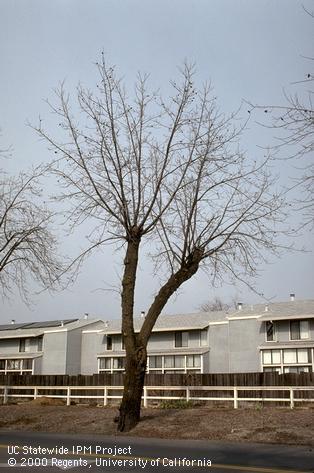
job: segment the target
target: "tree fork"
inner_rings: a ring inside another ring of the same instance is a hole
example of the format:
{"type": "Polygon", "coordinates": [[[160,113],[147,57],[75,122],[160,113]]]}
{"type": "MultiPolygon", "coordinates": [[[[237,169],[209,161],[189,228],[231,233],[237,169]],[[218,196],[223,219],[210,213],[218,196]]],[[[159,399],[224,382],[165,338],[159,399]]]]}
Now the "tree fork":
{"type": "Polygon", "coordinates": [[[146,346],[153,326],[161,311],[171,296],[182,284],[193,276],[197,270],[203,255],[203,249],[197,249],[179,271],[170,277],[166,284],[161,288],[149,310],[140,333],[136,338],[138,346],[132,353],[127,350],[125,372],[123,398],[120,407],[120,412],[118,424],[118,430],[126,432],[130,431],[140,421],[141,399],[144,385],[147,359],[147,355],[146,346]]]}

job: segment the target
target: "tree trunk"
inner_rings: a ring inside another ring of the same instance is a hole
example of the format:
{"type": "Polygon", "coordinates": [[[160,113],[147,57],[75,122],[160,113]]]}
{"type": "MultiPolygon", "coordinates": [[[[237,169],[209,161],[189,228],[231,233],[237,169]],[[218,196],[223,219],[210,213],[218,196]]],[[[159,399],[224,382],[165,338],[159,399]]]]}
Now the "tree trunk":
{"type": "Polygon", "coordinates": [[[142,346],[134,331],[133,320],[134,297],[140,240],[140,235],[137,228],[133,227],[131,234],[128,241],[126,254],[124,262],[124,271],[122,283],[122,332],[124,339],[126,354],[126,361],[124,379],[124,388],[122,401],[120,407],[120,413],[118,421],[118,430],[126,432],[130,430],[140,421],[141,398],[143,390],[147,359],[146,348],[142,346]]]}
{"type": "Polygon", "coordinates": [[[122,432],[127,432],[136,426],[140,419],[141,405],[141,398],[143,391],[146,368],[147,356],[147,346],[148,340],[154,325],[162,309],[171,296],[182,284],[193,276],[197,270],[203,254],[203,249],[196,249],[190,256],[185,264],[174,274],[169,279],[163,287],[161,288],[149,310],[139,334],[135,334],[134,330],[133,321],[134,294],[138,256],[139,240],[133,239],[128,244],[125,261],[125,269],[122,284],[123,288],[122,295],[122,332],[124,337],[126,352],[126,361],[124,379],[124,387],[123,398],[120,407],[120,413],[118,421],[118,431],[122,432]]]}
{"type": "Polygon", "coordinates": [[[133,353],[127,355],[126,361],[123,398],[119,409],[120,413],[118,423],[118,431],[128,432],[139,422],[141,409],[141,399],[143,391],[146,368],[147,356],[146,347],[140,347],[133,353]]]}
{"type": "Polygon", "coordinates": [[[140,331],[139,336],[144,346],[146,346],[154,326],[159,315],[171,296],[172,296],[183,283],[187,281],[198,271],[199,265],[202,259],[204,251],[202,248],[195,248],[190,254],[186,261],[176,273],[172,274],[166,283],[161,287],[149,309],[140,331]]]}

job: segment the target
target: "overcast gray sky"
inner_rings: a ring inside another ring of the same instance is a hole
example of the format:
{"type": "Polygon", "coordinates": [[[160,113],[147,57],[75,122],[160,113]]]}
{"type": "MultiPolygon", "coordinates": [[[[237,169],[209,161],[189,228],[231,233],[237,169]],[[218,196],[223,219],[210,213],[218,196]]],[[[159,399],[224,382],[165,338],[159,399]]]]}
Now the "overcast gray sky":
{"type": "MultiPolygon", "coordinates": [[[[153,85],[164,87],[177,73],[177,67],[186,59],[196,63],[198,81],[211,80],[222,110],[228,112],[238,108],[243,99],[262,104],[284,104],[283,88],[294,90],[292,83],[305,77],[311,65],[303,56],[313,57],[313,20],[301,6],[313,11],[313,0],[145,0],[26,0],[0,0],[0,57],[1,77],[0,98],[2,147],[11,144],[13,148],[13,159],[5,164],[9,171],[17,171],[51,158],[47,147],[26,124],[27,120],[35,123],[40,113],[49,122],[49,111],[43,100],[52,96],[52,90],[65,78],[67,90],[72,91],[79,81],[88,86],[95,84],[98,75],[94,64],[103,49],[109,61],[115,64],[130,85],[138,71],[150,72],[153,85]]],[[[117,275],[121,266],[121,256],[109,249],[87,261],[75,285],[68,291],[51,296],[45,292],[35,297],[36,304],[29,308],[22,303],[18,295],[0,307],[1,321],[5,322],[13,318],[17,321],[34,320],[80,316],[85,312],[108,319],[118,317],[120,312],[119,294],[96,289],[118,283],[117,275]]],[[[307,232],[297,242],[308,247],[309,253],[286,254],[262,268],[257,285],[260,292],[275,300],[286,300],[290,292],[296,292],[298,299],[314,297],[314,264],[312,236],[307,232]]],[[[178,296],[170,301],[166,307],[168,313],[195,311],[198,305],[207,299],[219,294],[226,300],[234,296],[244,302],[262,302],[259,298],[240,285],[227,285],[213,290],[205,274],[200,274],[184,286],[178,296]]],[[[147,310],[156,286],[147,263],[142,263],[137,290],[136,311],[147,310]]],[[[243,144],[249,155],[261,153],[259,146],[265,146],[272,141],[273,132],[256,126],[253,121],[246,132],[243,144]]],[[[74,252],[83,246],[83,240],[66,241],[64,248],[74,252]]],[[[283,162],[281,171],[284,180],[293,175],[293,168],[283,162]]]]}

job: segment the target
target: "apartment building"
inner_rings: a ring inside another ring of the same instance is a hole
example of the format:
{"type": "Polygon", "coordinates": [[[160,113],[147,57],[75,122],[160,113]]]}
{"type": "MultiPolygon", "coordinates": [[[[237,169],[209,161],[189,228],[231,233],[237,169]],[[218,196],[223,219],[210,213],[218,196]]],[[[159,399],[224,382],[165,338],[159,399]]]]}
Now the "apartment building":
{"type": "Polygon", "coordinates": [[[82,330],[88,327],[92,327],[102,321],[99,320],[89,320],[85,318],[83,319],[69,319],[40,322],[22,323],[16,323],[13,321],[9,324],[0,326],[0,374],[14,373],[27,374],[79,374],[81,371],[81,352],[82,330]]]}
{"type": "MultiPolygon", "coordinates": [[[[169,315],[161,315],[158,319],[148,344],[147,373],[224,373],[274,371],[281,373],[314,372],[314,300],[298,301],[292,293],[289,301],[268,304],[246,305],[239,303],[237,310],[169,315]]],[[[69,319],[49,322],[41,322],[0,326],[0,373],[7,373],[11,372],[41,374],[83,374],[124,372],[125,354],[120,320],[82,319],[69,319]]],[[[134,319],[135,330],[139,332],[146,313],[134,319]]]]}
{"type": "MultiPolygon", "coordinates": [[[[209,352],[210,348],[209,335],[209,327],[216,319],[221,320],[225,317],[225,313],[192,313],[194,314],[161,315],[157,321],[147,346],[148,357],[147,372],[164,373],[201,373],[209,371],[209,352]]],[[[125,351],[121,331],[121,322],[117,320],[105,321],[104,326],[93,330],[84,330],[82,334],[82,373],[93,373],[95,369],[95,360],[97,360],[97,372],[120,372],[124,370],[125,351]]],[[[143,312],[141,317],[135,318],[134,323],[135,331],[139,331],[145,316],[143,312]]]]}
{"type": "MultiPolygon", "coordinates": [[[[168,315],[161,315],[157,321],[147,347],[148,357],[147,372],[166,373],[204,373],[276,371],[280,373],[295,372],[314,372],[314,300],[298,301],[292,293],[289,301],[268,304],[246,305],[239,303],[237,310],[201,313],[168,315]]],[[[82,331],[82,373],[103,372],[123,372],[125,356],[120,321],[113,320],[104,322],[104,326],[100,326],[93,330],[89,329],[82,331]]],[[[139,330],[146,314],[134,320],[135,331],[139,330]]]]}
{"type": "Polygon", "coordinates": [[[314,371],[314,324],[313,301],[293,301],[290,303],[284,303],[279,306],[267,307],[259,321],[264,327],[264,341],[259,345],[261,369],[263,371],[276,371],[280,373],[287,373],[292,372],[297,373],[314,371]]]}

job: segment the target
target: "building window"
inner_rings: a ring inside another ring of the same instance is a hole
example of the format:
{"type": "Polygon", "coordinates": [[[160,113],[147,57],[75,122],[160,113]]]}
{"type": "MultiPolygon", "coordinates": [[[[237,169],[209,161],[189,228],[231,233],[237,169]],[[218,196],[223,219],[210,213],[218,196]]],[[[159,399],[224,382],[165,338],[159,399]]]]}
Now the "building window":
{"type": "Polygon", "coordinates": [[[289,373],[312,372],[312,354],[311,349],[305,348],[288,348],[290,349],[272,350],[262,350],[262,358],[263,370],[264,372],[277,371],[285,373],[289,373]],[[281,365],[279,366],[270,366],[272,365],[281,365]]]}
{"type": "MultiPolygon", "coordinates": [[[[200,373],[202,369],[201,355],[148,355],[148,364],[147,368],[149,372],[160,373],[186,373],[191,372],[196,373],[200,373]]],[[[100,357],[98,364],[98,372],[120,372],[124,370],[125,366],[125,357],[100,357]]]]}
{"type": "Polygon", "coordinates": [[[167,368],[173,368],[184,369],[185,367],[185,357],[181,355],[177,356],[167,355],[164,358],[164,367],[167,368]]]}
{"type": "Polygon", "coordinates": [[[275,372],[279,374],[280,374],[281,370],[280,367],[264,367],[263,370],[263,372],[267,373],[268,372],[275,372]]]}
{"type": "Polygon", "coordinates": [[[188,368],[200,368],[201,366],[201,360],[200,355],[188,355],[187,358],[186,363],[188,368]]]}
{"type": "Polygon", "coordinates": [[[12,359],[11,360],[7,360],[7,370],[13,370],[11,371],[20,370],[22,369],[22,360],[18,360],[12,359]]]}
{"type": "Polygon", "coordinates": [[[165,368],[174,368],[174,356],[169,356],[169,355],[164,357],[164,364],[165,368]]]}
{"type": "Polygon", "coordinates": [[[37,351],[42,351],[43,349],[43,337],[41,336],[42,337],[38,337],[37,342],[37,351]]]}
{"type": "Polygon", "coordinates": [[[307,320],[293,320],[295,321],[290,321],[290,339],[293,340],[299,340],[308,339],[309,337],[309,321],[307,320]]]}
{"type": "Polygon", "coordinates": [[[261,353],[263,353],[263,364],[267,365],[274,364],[280,364],[281,362],[280,350],[265,350],[261,353]]]}
{"type": "Polygon", "coordinates": [[[124,361],[126,360],[122,357],[116,357],[118,358],[113,358],[113,370],[117,370],[124,369],[125,365],[124,361]]]}
{"type": "Polygon", "coordinates": [[[179,348],[182,347],[188,347],[188,332],[175,332],[175,347],[179,348]]]}
{"type": "Polygon", "coordinates": [[[26,358],[28,359],[14,359],[0,360],[0,371],[4,371],[5,373],[14,372],[20,372],[20,374],[24,374],[22,373],[27,372],[33,373],[33,361],[34,360],[26,358]]]}
{"type": "Polygon", "coordinates": [[[283,361],[285,364],[290,363],[297,363],[297,353],[295,349],[285,349],[283,353],[283,361]]]}
{"type": "Polygon", "coordinates": [[[175,356],[174,359],[174,367],[177,368],[184,368],[185,366],[185,361],[184,356],[175,356]]]}
{"type": "Polygon", "coordinates": [[[125,344],[124,337],[122,334],[121,339],[121,344],[122,350],[125,350],[125,344]]]}
{"type": "Polygon", "coordinates": [[[283,360],[284,364],[295,364],[310,363],[311,361],[311,354],[309,349],[285,349],[283,352],[283,360]]]}
{"type": "Polygon", "coordinates": [[[205,329],[200,331],[200,345],[201,347],[208,346],[208,333],[207,329],[205,329]]]}
{"type": "Polygon", "coordinates": [[[23,370],[32,370],[32,359],[24,359],[23,362],[23,370]]]}
{"type": "Polygon", "coordinates": [[[310,349],[297,349],[297,357],[298,363],[309,363],[312,361],[311,358],[311,353],[310,349]]]}
{"type": "Polygon", "coordinates": [[[150,356],[149,359],[149,369],[161,369],[162,367],[162,356],[150,356]]]}
{"type": "Polygon", "coordinates": [[[106,350],[112,350],[113,347],[112,338],[111,336],[107,335],[106,340],[106,350]]]}
{"type": "Polygon", "coordinates": [[[275,326],[273,322],[271,321],[266,321],[266,341],[275,341],[275,326]]]}
{"type": "Polygon", "coordinates": [[[284,367],[284,373],[296,373],[298,374],[303,372],[308,373],[312,372],[312,367],[310,366],[292,366],[288,367],[284,367]]]}
{"type": "Polygon", "coordinates": [[[32,345],[31,344],[31,339],[29,338],[21,338],[19,344],[19,352],[30,352],[31,350],[32,345]]]}
{"type": "Polygon", "coordinates": [[[102,370],[111,370],[111,358],[100,358],[99,361],[99,369],[102,370]]]}
{"type": "Polygon", "coordinates": [[[25,338],[21,338],[19,341],[19,352],[25,352],[25,338]]]}
{"type": "Polygon", "coordinates": [[[108,372],[121,371],[125,368],[125,358],[123,357],[105,357],[103,358],[99,358],[99,372],[106,371],[108,372]]]}
{"type": "Polygon", "coordinates": [[[184,373],[185,371],[185,356],[181,355],[167,355],[165,356],[164,357],[164,373],[184,373]]]}

